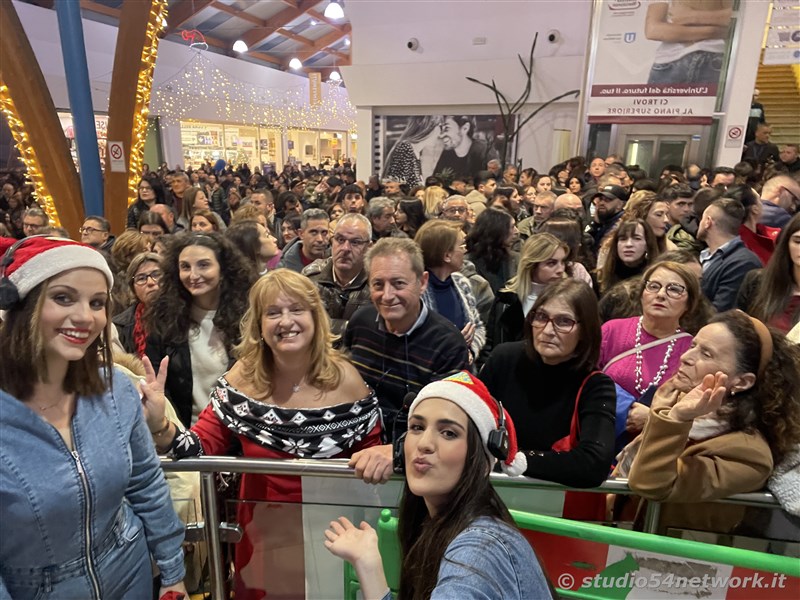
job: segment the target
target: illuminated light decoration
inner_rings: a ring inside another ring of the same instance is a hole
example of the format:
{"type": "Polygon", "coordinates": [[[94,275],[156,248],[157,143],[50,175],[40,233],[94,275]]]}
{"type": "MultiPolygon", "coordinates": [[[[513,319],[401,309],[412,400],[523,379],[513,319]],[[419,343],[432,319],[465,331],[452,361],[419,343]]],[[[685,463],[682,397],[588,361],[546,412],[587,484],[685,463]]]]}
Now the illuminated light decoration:
{"type": "Polygon", "coordinates": [[[292,69],[297,70],[301,69],[303,65],[299,58],[295,57],[293,57],[290,61],[288,66],[292,69]]]}
{"type": "Polygon", "coordinates": [[[191,48],[200,48],[208,51],[208,45],[203,34],[199,31],[195,29],[190,30],[181,30],[181,37],[184,41],[188,41],[191,48]]]}
{"type": "Polygon", "coordinates": [[[232,47],[233,51],[239,53],[243,53],[248,51],[248,46],[243,40],[239,39],[234,42],[232,47]]]}
{"type": "Polygon", "coordinates": [[[203,52],[197,51],[195,57],[182,69],[153,89],[151,112],[160,115],[163,124],[177,124],[181,121],[192,121],[200,108],[217,114],[206,119],[242,125],[286,130],[291,129],[308,130],[333,128],[356,132],[356,110],[341,87],[341,81],[328,81],[323,84],[322,102],[313,106],[309,106],[307,86],[301,84],[292,88],[266,88],[236,79],[219,69],[203,52]]]}
{"type": "Polygon", "coordinates": [[[336,20],[344,18],[344,12],[340,0],[331,0],[325,9],[324,14],[325,17],[334,20],[336,20]]]}
{"type": "Polygon", "coordinates": [[[332,81],[339,81],[341,80],[341,76],[339,72],[334,70],[330,74],[329,79],[332,81]]]}
{"type": "Polygon", "coordinates": [[[22,161],[26,168],[28,177],[34,186],[37,200],[50,219],[53,226],[60,226],[61,224],[53,199],[40,168],[37,156],[22,122],[19,118],[17,111],[8,89],[4,82],[0,81],[0,110],[3,114],[14,139],[22,161]]]}
{"type": "Polygon", "coordinates": [[[153,74],[156,61],[159,39],[159,35],[165,28],[167,13],[167,0],[154,0],[151,7],[142,54],[137,83],[136,98],[131,141],[128,188],[128,206],[137,200],[138,183],[142,172],[144,156],[144,147],[147,135],[149,108],[151,97],[153,74]]]}

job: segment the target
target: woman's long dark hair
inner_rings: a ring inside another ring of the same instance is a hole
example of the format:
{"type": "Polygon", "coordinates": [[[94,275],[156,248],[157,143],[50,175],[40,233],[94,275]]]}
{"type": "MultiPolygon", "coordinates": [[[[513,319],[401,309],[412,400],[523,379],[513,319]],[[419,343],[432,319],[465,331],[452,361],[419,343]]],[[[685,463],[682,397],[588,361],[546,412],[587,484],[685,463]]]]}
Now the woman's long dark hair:
{"type": "MultiPolygon", "coordinates": [[[[791,343],[780,333],[770,331],[773,344],[773,355],[764,372],[748,390],[738,391],[719,411],[729,421],[731,431],[759,431],[767,440],[776,464],[800,442],[800,361],[800,347],[791,343]]],[[[738,373],[758,373],[762,345],[750,317],[740,310],[731,310],[714,316],[710,322],[724,325],[736,341],[736,369],[738,373]]]]}
{"type": "Polygon", "coordinates": [[[410,238],[414,238],[417,232],[428,219],[425,213],[424,203],[420,200],[415,198],[404,198],[399,201],[398,205],[398,209],[405,213],[407,219],[406,223],[402,226],[403,231],[408,234],[410,238]]]}
{"type": "MultiPolygon", "coordinates": [[[[468,419],[467,438],[467,454],[462,475],[452,492],[448,502],[436,516],[430,516],[423,498],[412,493],[406,482],[400,506],[398,530],[403,558],[400,580],[399,596],[405,600],[429,599],[437,583],[439,567],[448,546],[454,538],[479,517],[488,516],[502,521],[515,528],[514,522],[505,505],[491,485],[489,478],[490,466],[479,432],[472,421],[468,419]]],[[[502,590],[498,590],[498,597],[502,597],[502,590]]]]}
{"type": "MultiPolygon", "coordinates": [[[[773,254],[762,273],[756,295],[749,312],[766,323],[785,311],[794,293],[794,286],[800,286],[800,281],[796,281],[794,275],[794,267],[789,250],[790,238],[800,230],[800,214],[796,214],[784,227],[779,237],[773,254]]],[[[800,318],[800,310],[792,316],[792,325],[796,324],[800,318]]]]}
{"type": "Polygon", "coordinates": [[[657,241],[652,229],[648,223],[641,218],[622,220],[619,225],[609,239],[608,246],[608,254],[602,269],[598,269],[598,279],[601,294],[620,281],[635,274],[644,272],[659,254],[657,241]],[[632,267],[626,267],[619,256],[618,247],[618,241],[632,237],[640,224],[643,228],[646,244],[646,251],[639,265],[632,267]],[[638,271],[638,273],[625,272],[630,270],[638,271]],[[620,276],[621,272],[626,273],[625,277],[620,276]]]}
{"type": "Polygon", "coordinates": [[[488,270],[499,270],[510,255],[506,242],[510,226],[513,222],[513,217],[506,211],[491,208],[487,208],[477,218],[466,239],[467,248],[472,258],[484,258],[488,270]]]}
{"type": "Polygon", "coordinates": [[[232,243],[216,232],[208,233],[189,233],[177,235],[168,248],[163,264],[163,275],[158,296],[145,311],[146,330],[165,343],[177,344],[186,343],[192,322],[191,315],[192,296],[180,281],[178,264],[181,251],[190,246],[197,245],[212,249],[220,266],[220,302],[213,321],[215,327],[221,331],[228,352],[238,342],[240,335],[240,322],[247,308],[247,293],[257,277],[255,269],[232,243]]]}

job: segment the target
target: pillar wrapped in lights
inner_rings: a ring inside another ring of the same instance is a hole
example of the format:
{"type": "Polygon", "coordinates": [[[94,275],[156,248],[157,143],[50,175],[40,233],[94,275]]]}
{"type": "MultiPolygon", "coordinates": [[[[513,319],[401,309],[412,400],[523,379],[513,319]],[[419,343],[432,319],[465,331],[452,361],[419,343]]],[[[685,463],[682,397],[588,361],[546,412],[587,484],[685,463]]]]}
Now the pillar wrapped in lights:
{"type": "Polygon", "coordinates": [[[126,2],[122,4],[109,100],[108,140],[121,142],[124,150],[124,172],[115,172],[109,159],[106,166],[105,191],[105,213],[112,225],[112,230],[119,231],[125,228],[127,208],[137,198],[137,186],[142,170],[153,75],[156,60],[159,37],[166,23],[167,4],[165,0],[142,0],[135,2],[126,2]]]}
{"type": "Polygon", "coordinates": [[[21,159],[26,168],[28,177],[34,185],[38,202],[45,211],[55,226],[60,226],[60,220],[50,191],[40,169],[36,152],[29,139],[23,123],[18,117],[16,108],[6,85],[0,80],[0,108],[6,120],[13,137],[21,159]]]}
{"type": "Polygon", "coordinates": [[[167,0],[155,0],[151,8],[146,33],[146,42],[142,51],[141,66],[139,72],[136,90],[136,103],[134,111],[134,123],[132,131],[132,139],[130,155],[128,187],[128,205],[136,200],[138,183],[142,171],[144,152],[144,148],[147,132],[149,109],[154,69],[157,56],[159,36],[167,22],[167,0]]]}

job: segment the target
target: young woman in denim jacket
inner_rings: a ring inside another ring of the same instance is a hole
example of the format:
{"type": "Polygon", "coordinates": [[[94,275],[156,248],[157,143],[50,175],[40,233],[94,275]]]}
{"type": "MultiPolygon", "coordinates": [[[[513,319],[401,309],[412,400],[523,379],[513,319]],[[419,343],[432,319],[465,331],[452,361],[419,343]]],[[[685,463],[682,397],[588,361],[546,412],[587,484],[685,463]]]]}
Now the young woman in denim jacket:
{"type": "MultiPolygon", "coordinates": [[[[544,599],[553,597],[552,589],[531,546],[516,528],[506,507],[490,484],[489,474],[496,461],[500,459],[502,470],[512,476],[525,472],[526,456],[518,451],[514,424],[480,381],[464,370],[443,380],[429,384],[420,391],[409,410],[408,432],[401,441],[407,481],[401,502],[398,528],[403,558],[399,594],[403,599],[460,598],[544,599]]],[[[364,521],[358,528],[341,516],[326,532],[326,547],[335,555],[352,563],[358,576],[364,599],[391,598],[384,574],[375,531],[364,521]]]]}
{"type": "Polygon", "coordinates": [[[114,279],[103,257],[93,248],[67,240],[36,236],[11,247],[11,239],[0,240],[0,251],[5,251],[0,286],[0,308],[5,309],[0,337],[0,516],[4,533],[0,537],[0,598],[149,598],[152,594],[151,553],[160,570],[161,594],[170,591],[184,593],[183,528],[172,507],[167,486],[142,413],[140,399],[127,377],[112,371],[108,340],[110,289],[114,279]]]}

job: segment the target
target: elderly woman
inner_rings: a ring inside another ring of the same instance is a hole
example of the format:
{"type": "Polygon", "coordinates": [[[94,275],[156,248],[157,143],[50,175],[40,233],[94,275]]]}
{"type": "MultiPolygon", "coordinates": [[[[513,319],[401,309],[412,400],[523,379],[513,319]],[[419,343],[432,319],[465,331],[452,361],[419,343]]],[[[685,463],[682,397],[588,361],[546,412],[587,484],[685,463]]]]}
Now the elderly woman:
{"type": "Polygon", "coordinates": [[[437,220],[425,223],[418,232],[414,240],[422,251],[426,270],[429,274],[428,283],[422,298],[426,306],[450,320],[461,332],[467,343],[473,361],[477,358],[486,340],[486,330],[478,312],[476,301],[469,279],[460,272],[463,266],[466,251],[465,236],[458,222],[437,220]]]}
{"type": "Polygon", "coordinates": [[[504,288],[496,295],[487,326],[487,340],[484,351],[484,356],[501,343],[521,340],[524,332],[523,324],[526,316],[547,284],[565,277],[566,261],[569,251],[568,246],[550,234],[542,233],[531,236],[523,246],[516,275],[509,280],[504,288]]]}
{"type": "Polygon", "coordinates": [[[126,353],[133,354],[140,358],[144,356],[146,344],[147,333],[144,320],[144,313],[146,308],[158,294],[162,274],[162,258],[156,253],[143,253],[136,256],[131,262],[127,271],[127,281],[136,300],[134,304],[121,313],[113,317],[112,321],[116,328],[119,342],[126,353]]]}
{"type": "Polygon", "coordinates": [[[741,507],[715,504],[687,507],[686,503],[711,502],[734,494],[762,490],[774,468],[800,441],[800,348],[789,344],[781,334],[769,330],[761,321],[735,310],[718,315],[698,333],[689,349],[681,357],[679,370],[657,391],[643,434],[626,447],[616,473],[628,477],[630,488],[646,499],[663,502],[660,525],[662,530],[668,526],[711,531],[729,531],[741,518],[741,507]]]}
{"type": "MultiPolygon", "coordinates": [[[[164,432],[154,438],[160,451],[171,450],[176,456],[241,454],[251,457],[274,458],[339,458],[380,443],[381,421],[378,400],[349,361],[331,347],[330,323],[315,285],[306,277],[287,269],[277,269],[259,279],[249,293],[249,306],[243,320],[241,341],[235,348],[237,363],[211,386],[211,401],[190,431],[182,433],[164,418],[164,394],[146,407],[152,430],[164,432]]],[[[283,504],[244,502],[238,503],[238,522],[245,530],[245,539],[236,550],[236,598],[261,598],[263,593],[285,596],[287,590],[304,589],[304,562],[302,544],[293,548],[282,539],[272,564],[260,564],[253,545],[265,519],[270,519],[270,536],[280,532],[293,540],[302,529],[302,510],[286,504],[302,501],[301,487],[298,478],[244,474],[238,495],[242,501],[267,500],[283,504]]],[[[262,538],[260,552],[267,542],[262,538]]]]}
{"type": "MultiPolygon", "coordinates": [[[[488,389],[506,408],[518,427],[519,446],[527,455],[527,476],[553,481],[572,487],[593,487],[603,482],[607,476],[614,454],[615,389],[612,379],[596,370],[600,350],[601,334],[596,298],[588,284],[571,279],[561,279],[544,289],[522,324],[524,340],[499,345],[492,353],[479,375],[488,389]]],[[[564,513],[566,517],[597,519],[603,517],[603,507],[591,501],[583,505],[579,496],[570,497],[564,513]]]]}

